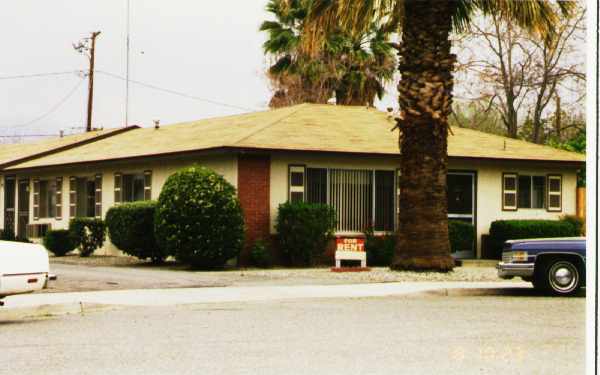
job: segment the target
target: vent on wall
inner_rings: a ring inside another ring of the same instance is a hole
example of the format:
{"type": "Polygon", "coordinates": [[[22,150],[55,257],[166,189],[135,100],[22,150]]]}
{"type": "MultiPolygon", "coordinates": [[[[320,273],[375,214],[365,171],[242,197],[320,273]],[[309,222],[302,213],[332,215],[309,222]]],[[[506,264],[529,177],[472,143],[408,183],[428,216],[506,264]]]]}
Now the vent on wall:
{"type": "Polygon", "coordinates": [[[27,238],[43,238],[46,234],[51,228],[51,224],[47,223],[43,224],[28,224],[27,227],[27,238]]]}

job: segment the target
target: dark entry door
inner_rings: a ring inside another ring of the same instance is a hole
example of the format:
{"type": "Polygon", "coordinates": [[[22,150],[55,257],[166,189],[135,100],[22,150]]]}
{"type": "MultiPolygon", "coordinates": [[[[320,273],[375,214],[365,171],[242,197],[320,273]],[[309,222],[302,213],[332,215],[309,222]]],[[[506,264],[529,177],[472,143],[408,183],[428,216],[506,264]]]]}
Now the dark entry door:
{"type": "Polygon", "coordinates": [[[4,210],[4,233],[6,238],[14,237],[15,233],[15,201],[16,185],[14,176],[5,176],[4,187],[4,201],[5,205],[4,210]]]}
{"type": "MultiPolygon", "coordinates": [[[[476,214],[475,210],[476,202],[476,174],[472,172],[449,172],[447,176],[448,202],[448,217],[449,221],[453,220],[466,222],[475,226],[476,224],[476,214]]],[[[475,242],[468,248],[460,249],[452,255],[457,258],[475,258],[475,242]]]]}
{"type": "Polygon", "coordinates": [[[18,199],[18,220],[17,233],[19,238],[27,238],[27,226],[29,223],[29,204],[30,200],[29,191],[29,180],[19,180],[18,199]]]}

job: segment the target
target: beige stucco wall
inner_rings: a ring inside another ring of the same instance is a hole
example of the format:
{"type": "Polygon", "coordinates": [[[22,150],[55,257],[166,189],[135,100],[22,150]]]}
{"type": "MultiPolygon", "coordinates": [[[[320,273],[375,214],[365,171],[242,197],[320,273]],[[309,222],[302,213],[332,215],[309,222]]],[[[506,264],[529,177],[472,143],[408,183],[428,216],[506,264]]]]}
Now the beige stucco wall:
{"type": "MultiPolygon", "coordinates": [[[[102,174],[102,218],[114,204],[114,173],[119,172],[124,174],[133,173],[141,173],[147,170],[152,171],[152,188],[151,193],[152,199],[157,199],[167,178],[179,169],[194,164],[198,164],[210,168],[227,179],[232,184],[237,188],[237,156],[230,154],[157,160],[146,162],[113,163],[94,166],[76,167],[21,173],[16,173],[17,179],[30,178],[30,191],[32,191],[32,179],[37,178],[41,180],[54,179],[59,176],[63,176],[63,202],[62,219],[46,218],[33,219],[33,194],[30,194],[30,223],[50,223],[53,229],[66,229],[70,220],[69,211],[69,177],[92,177],[98,173],[102,174]]],[[[96,254],[106,255],[121,253],[108,241],[103,248],[96,251],[96,254]]]]}
{"type": "MultiPolygon", "coordinates": [[[[476,225],[477,233],[477,257],[481,257],[481,235],[489,233],[490,222],[503,219],[556,219],[565,214],[575,214],[576,208],[576,169],[572,167],[564,167],[548,164],[506,161],[462,161],[450,160],[449,165],[449,170],[466,171],[477,171],[477,200],[476,209],[477,221],[476,225]],[[516,211],[501,211],[502,172],[514,172],[524,175],[536,175],[559,174],[563,175],[563,212],[548,212],[544,209],[520,209],[516,211]]],[[[271,193],[270,197],[271,205],[271,232],[275,233],[274,225],[276,221],[278,205],[286,201],[288,192],[288,165],[293,164],[303,164],[309,167],[321,167],[334,168],[395,170],[399,165],[398,160],[382,157],[365,157],[321,155],[279,154],[272,156],[271,181],[271,193]]]]}

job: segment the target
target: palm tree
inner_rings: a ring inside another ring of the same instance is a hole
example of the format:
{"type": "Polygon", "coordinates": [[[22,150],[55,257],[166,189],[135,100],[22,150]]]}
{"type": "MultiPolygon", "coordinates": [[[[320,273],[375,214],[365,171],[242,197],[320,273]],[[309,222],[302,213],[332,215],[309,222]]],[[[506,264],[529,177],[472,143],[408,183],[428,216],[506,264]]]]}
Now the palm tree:
{"type": "Polygon", "coordinates": [[[396,62],[392,45],[388,40],[389,31],[371,26],[363,32],[352,36],[339,27],[331,30],[326,37],[323,47],[317,55],[309,55],[301,49],[300,41],[303,37],[305,20],[311,5],[311,0],[270,0],[266,10],[275,16],[276,21],[264,21],[259,29],[268,33],[268,38],[263,46],[265,53],[273,57],[274,62],[269,68],[268,73],[275,90],[270,106],[277,107],[305,102],[324,103],[335,93],[338,104],[353,105],[372,105],[376,97],[382,98],[384,91],[384,83],[393,79],[396,62]]]}
{"type": "Polygon", "coordinates": [[[323,44],[321,35],[341,24],[347,29],[359,33],[370,28],[374,20],[384,22],[391,19],[400,25],[399,69],[401,78],[398,84],[400,114],[398,120],[401,171],[398,239],[391,269],[407,269],[447,271],[453,268],[454,262],[450,254],[447,221],[447,200],[446,193],[448,117],[452,110],[453,72],[456,56],[451,53],[451,42],[449,38],[452,31],[467,31],[471,19],[476,16],[478,11],[485,15],[495,14],[513,20],[520,26],[542,37],[550,32],[553,24],[561,14],[568,15],[574,4],[561,1],[550,3],[544,0],[360,0],[314,0],[309,11],[305,27],[308,37],[301,43],[307,51],[318,51],[323,44]]]}

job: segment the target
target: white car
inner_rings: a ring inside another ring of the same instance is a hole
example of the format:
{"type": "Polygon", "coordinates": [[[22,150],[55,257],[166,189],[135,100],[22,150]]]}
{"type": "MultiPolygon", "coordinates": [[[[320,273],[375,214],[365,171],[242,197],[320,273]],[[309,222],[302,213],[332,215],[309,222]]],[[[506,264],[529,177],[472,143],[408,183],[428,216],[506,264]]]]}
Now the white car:
{"type": "Polygon", "coordinates": [[[47,287],[48,281],[56,279],[56,277],[49,274],[49,260],[47,250],[41,245],[35,244],[5,241],[0,241],[0,306],[4,305],[2,299],[8,296],[18,294],[28,293],[40,290],[47,287]]]}

